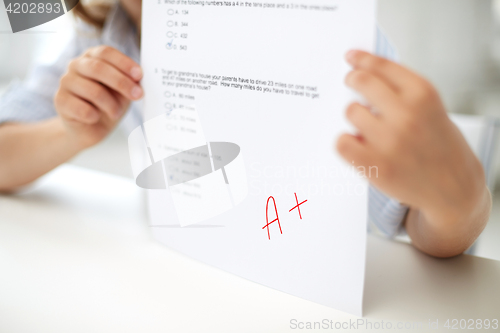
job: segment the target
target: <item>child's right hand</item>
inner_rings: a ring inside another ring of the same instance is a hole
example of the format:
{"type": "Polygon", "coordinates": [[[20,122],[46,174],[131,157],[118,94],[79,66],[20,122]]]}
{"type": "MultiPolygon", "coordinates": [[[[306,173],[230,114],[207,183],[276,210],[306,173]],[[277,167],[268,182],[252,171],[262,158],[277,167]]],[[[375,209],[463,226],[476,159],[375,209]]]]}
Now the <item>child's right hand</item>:
{"type": "Polygon", "coordinates": [[[83,55],[71,61],[66,72],[60,81],[60,86],[54,98],[55,107],[64,124],[70,139],[81,149],[86,148],[98,143],[108,135],[117,124],[128,108],[131,100],[139,100],[143,95],[143,91],[139,84],[143,74],[139,65],[131,59],[115,49],[108,46],[98,46],[87,50],[83,55]]]}

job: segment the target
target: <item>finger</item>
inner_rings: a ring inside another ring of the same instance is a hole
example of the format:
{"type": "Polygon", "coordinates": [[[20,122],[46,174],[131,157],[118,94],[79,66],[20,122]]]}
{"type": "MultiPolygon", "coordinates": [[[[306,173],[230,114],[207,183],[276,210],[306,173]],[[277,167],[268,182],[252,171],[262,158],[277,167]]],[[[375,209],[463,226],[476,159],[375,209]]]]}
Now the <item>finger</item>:
{"type": "Polygon", "coordinates": [[[74,69],[81,75],[101,83],[111,89],[115,90],[125,97],[131,100],[136,100],[142,97],[143,91],[141,87],[128,76],[124,74],[113,66],[103,60],[85,57],[73,63],[74,69]]]}
{"type": "Polygon", "coordinates": [[[100,112],[91,104],[74,95],[69,92],[61,92],[57,97],[61,106],[60,110],[61,116],[66,118],[87,124],[94,124],[98,122],[100,118],[100,112]]]}
{"type": "Polygon", "coordinates": [[[390,115],[390,117],[393,117],[399,113],[403,106],[399,96],[383,81],[372,73],[361,70],[355,70],[346,75],[346,85],[357,91],[366,98],[370,105],[374,107],[384,116],[390,115]]]}
{"type": "Polygon", "coordinates": [[[361,135],[369,141],[376,139],[381,133],[381,129],[382,125],[381,121],[366,107],[358,103],[353,103],[349,105],[346,111],[346,117],[360,133],[361,135]]]}
{"type": "Polygon", "coordinates": [[[122,114],[124,114],[123,110],[127,110],[130,104],[130,100],[122,96],[122,95],[115,91],[111,90],[109,90],[110,92],[118,102],[120,106],[120,110],[122,110],[122,114]]]}
{"type": "Polygon", "coordinates": [[[85,55],[91,57],[100,59],[114,66],[119,70],[130,77],[132,79],[137,82],[141,80],[143,75],[142,69],[136,62],[119,51],[111,47],[107,46],[100,46],[93,48],[89,49],[85,55]]]}
{"type": "Polygon", "coordinates": [[[89,102],[102,111],[111,119],[118,119],[121,115],[122,111],[121,106],[115,97],[111,93],[111,91],[104,86],[96,82],[77,75],[72,75],[62,80],[67,80],[67,83],[63,82],[61,84],[65,85],[68,90],[73,94],[89,102]]]}
{"type": "Polygon", "coordinates": [[[356,166],[363,166],[367,167],[370,166],[373,160],[372,153],[367,145],[362,142],[358,137],[348,134],[342,134],[338,139],[336,144],[336,148],[340,155],[349,163],[351,163],[356,166]]]}
{"type": "Polygon", "coordinates": [[[420,82],[425,81],[425,80],[410,70],[394,62],[363,51],[353,50],[346,53],[346,59],[353,67],[355,69],[367,71],[376,75],[386,82],[395,90],[399,92],[407,89],[411,89],[416,86],[420,82]]]}

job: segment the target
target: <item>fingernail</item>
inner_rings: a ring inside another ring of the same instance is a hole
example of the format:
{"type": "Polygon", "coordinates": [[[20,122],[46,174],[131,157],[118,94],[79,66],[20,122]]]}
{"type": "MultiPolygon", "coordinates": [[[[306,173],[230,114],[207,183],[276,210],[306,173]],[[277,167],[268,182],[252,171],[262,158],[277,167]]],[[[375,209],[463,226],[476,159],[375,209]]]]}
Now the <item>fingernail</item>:
{"type": "Polygon", "coordinates": [[[142,78],[142,70],[141,68],[136,66],[132,68],[130,73],[131,73],[132,78],[138,80],[142,78]]]}
{"type": "Polygon", "coordinates": [[[132,89],[131,94],[134,99],[140,98],[142,96],[143,92],[142,88],[138,86],[136,86],[132,89]]]}
{"type": "Polygon", "coordinates": [[[345,57],[348,63],[352,64],[354,60],[359,53],[359,52],[355,50],[348,51],[345,57]]]}

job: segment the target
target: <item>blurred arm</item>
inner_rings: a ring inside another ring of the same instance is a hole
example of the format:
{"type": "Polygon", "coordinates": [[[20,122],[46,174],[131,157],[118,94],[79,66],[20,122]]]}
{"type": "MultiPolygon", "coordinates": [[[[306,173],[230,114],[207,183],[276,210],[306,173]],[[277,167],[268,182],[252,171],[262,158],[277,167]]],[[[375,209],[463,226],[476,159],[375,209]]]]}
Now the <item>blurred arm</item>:
{"type": "Polygon", "coordinates": [[[81,149],[68,138],[63,124],[59,117],[35,123],[5,123],[0,125],[0,169],[0,191],[5,192],[12,191],[24,185],[28,184],[47,172],[76,155],[81,149]]]}

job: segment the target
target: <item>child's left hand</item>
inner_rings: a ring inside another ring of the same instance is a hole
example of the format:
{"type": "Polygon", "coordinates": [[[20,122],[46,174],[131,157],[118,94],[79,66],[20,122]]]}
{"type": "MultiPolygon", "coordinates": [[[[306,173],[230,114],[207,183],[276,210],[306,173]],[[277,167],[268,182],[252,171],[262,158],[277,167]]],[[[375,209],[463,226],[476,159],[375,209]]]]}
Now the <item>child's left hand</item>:
{"type": "Polygon", "coordinates": [[[405,68],[395,63],[362,51],[352,51],[347,54],[347,60],[354,68],[346,77],[346,84],[364,96],[373,109],[356,103],[351,104],[346,111],[347,119],[360,131],[358,136],[343,134],[336,143],[339,153],[350,163],[368,168],[375,165],[378,169],[378,177],[369,179],[372,184],[390,196],[410,206],[412,210],[406,222],[407,230],[416,246],[428,253],[439,256],[448,256],[463,252],[477,237],[485,226],[484,216],[489,214],[490,199],[482,166],[457,128],[450,120],[437,92],[429,82],[405,68]]]}

